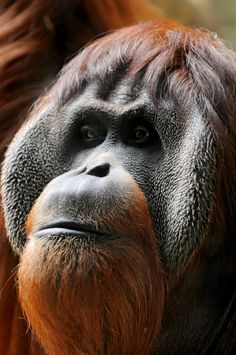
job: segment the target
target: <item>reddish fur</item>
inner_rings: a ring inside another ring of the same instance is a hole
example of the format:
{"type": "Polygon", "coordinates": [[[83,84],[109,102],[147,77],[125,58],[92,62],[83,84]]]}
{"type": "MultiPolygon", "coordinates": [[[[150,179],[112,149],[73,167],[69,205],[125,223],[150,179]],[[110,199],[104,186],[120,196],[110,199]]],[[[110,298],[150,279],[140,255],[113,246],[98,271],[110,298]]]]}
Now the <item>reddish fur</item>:
{"type": "MultiPolygon", "coordinates": [[[[152,224],[149,216],[145,196],[135,185],[129,201],[125,201],[119,213],[114,216],[113,211],[101,219],[101,215],[93,216],[95,220],[115,231],[118,237],[105,243],[90,245],[76,241],[72,242],[70,238],[63,239],[57,244],[45,238],[30,240],[23,254],[19,270],[19,290],[20,300],[30,325],[48,353],[53,355],[80,354],[112,354],[116,355],[137,354],[149,354],[151,350],[155,348],[160,330],[165,297],[165,282],[158,254],[155,235],[152,230],[152,224]]],[[[28,218],[27,229],[29,234],[33,233],[35,218],[40,224],[42,220],[35,210],[42,203],[39,197],[28,218]]]]}

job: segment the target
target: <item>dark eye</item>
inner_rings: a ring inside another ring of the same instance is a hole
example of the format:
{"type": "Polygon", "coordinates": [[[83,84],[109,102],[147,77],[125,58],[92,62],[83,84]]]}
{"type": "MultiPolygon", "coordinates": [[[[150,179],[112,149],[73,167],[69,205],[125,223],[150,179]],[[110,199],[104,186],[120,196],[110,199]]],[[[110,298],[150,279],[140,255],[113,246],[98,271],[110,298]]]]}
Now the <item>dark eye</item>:
{"type": "Polygon", "coordinates": [[[105,132],[100,128],[96,126],[90,125],[84,125],[80,127],[80,130],[79,137],[82,142],[83,143],[87,145],[97,145],[101,143],[104,140],[105,136],[105,132]]]}
{"type": "Polygon", "coordinates": [[[148,128],[140,125],[140,126],[135,127],[131,133],[131,137],[134,142],[136,142],[136,144],[142,144],[148,141],[149,137],[150,137],[150,133],[148,128]]]}
{"type": "Polygon", "coordinates": [[[99,137],[99,133],[96,130],[96,129],[88,125],[84,125],[86,126],[82,126],[80,130],[82,138],[82,139],[90,141],[91,140],[97,139],[99,137]]]}
{"type": "Polygon", "coordinates": [[[127,121],[123,121],[122,131],[121,133],[123,137],[124,142],[129,145],[138,147],[143,148],[149,147],[153,145],[160,144],[160,140],[155,128],[153,126],[150,122],[146,120],[141,117],[141,118],[133,117],[135,118],[128,118],[127,121]]]}

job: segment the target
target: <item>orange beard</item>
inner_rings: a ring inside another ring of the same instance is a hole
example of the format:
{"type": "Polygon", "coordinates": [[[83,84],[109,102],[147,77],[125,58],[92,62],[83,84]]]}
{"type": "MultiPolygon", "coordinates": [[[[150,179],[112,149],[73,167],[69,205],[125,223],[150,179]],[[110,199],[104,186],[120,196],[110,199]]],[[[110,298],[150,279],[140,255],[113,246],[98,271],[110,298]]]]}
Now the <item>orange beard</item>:
{"type": "Polygon", "coordinates": [[[24,311],[33,330],[47,352],[52,355],[87,354],[95,355],[100,354],[118,355],[137,354],[149,354],[156,346],[161,324],[165,294],[165,282],[159,259],[155,236],[153,232],[145,201],[140,201],[139,195],[139,205],[135,200],[131,210],[119,214],[118,223],[113,215],[107,217],[106,223],[118,230],[115,236],[106,240],[81,239],[75,236],[45,236],[41,238],[33,238],[29,240],[22,257],[19,269],[19,297],[24,311]]]}

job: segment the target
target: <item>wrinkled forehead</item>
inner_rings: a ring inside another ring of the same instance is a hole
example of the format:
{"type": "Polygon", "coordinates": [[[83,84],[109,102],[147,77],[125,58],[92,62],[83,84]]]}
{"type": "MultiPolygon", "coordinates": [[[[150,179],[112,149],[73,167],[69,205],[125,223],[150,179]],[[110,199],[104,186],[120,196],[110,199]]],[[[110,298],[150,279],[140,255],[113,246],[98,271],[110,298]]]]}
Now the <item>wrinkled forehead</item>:
{"type": "Polygon", "coordinates": [[[133,78],[125,79],[107,84],[107,83],[100,81],[93,81],[83,88],[83,90],[74,95],[66,104],[67,108],[69,107],[73,111],[75,107],[86,108],[100,109],[113,112],[115,114],[122,114],[129,110],[141,109],[143,107],[147,108],[152,111],[154,110],[154,105],[150,97],[147,89],[139,82],[133,78]]]}

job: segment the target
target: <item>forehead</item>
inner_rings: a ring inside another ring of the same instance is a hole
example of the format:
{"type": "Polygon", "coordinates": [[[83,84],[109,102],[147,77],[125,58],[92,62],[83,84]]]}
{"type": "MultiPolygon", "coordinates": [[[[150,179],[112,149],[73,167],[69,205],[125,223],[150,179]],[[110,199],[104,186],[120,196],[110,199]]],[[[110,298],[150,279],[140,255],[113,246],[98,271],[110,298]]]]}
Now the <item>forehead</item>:
{"type": "Polygon", "coordinates": [[[93,82],[84,88],[82,92],[70,99],[65,106],[65,108],[72,112],[89,109],[106,111],[116,115],[121,115],[128,111],[143,109],[153,111],[154,109],[154,105],[145,87],[138,83],[133,79],[127,79],[120,82],[114,83],[108,87],[106,87],[106,83],[97,82],[93,82]]]}

